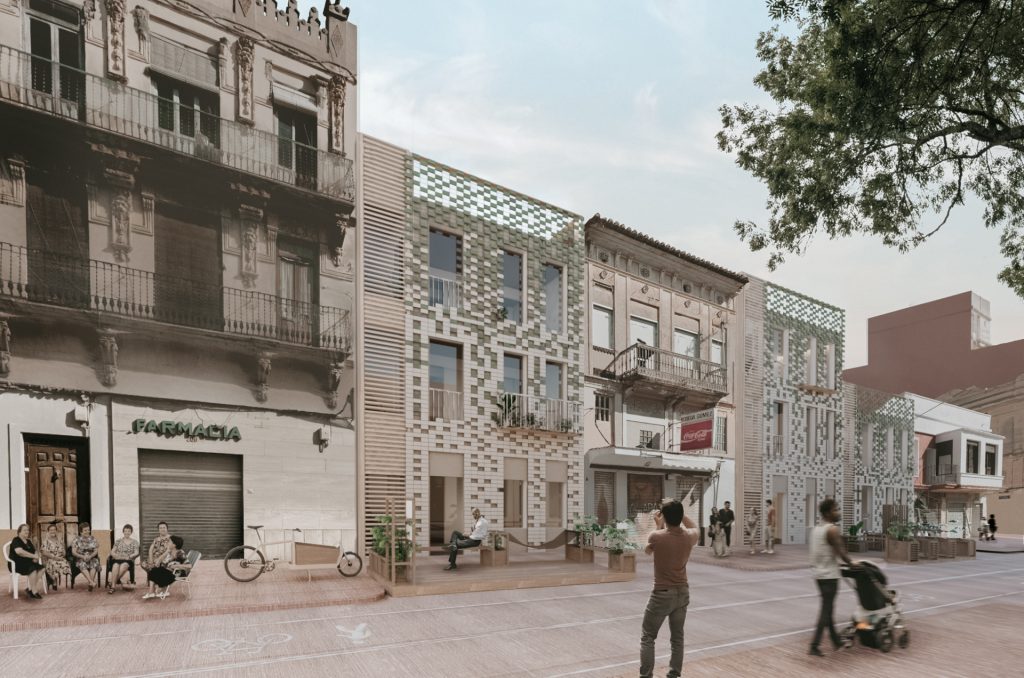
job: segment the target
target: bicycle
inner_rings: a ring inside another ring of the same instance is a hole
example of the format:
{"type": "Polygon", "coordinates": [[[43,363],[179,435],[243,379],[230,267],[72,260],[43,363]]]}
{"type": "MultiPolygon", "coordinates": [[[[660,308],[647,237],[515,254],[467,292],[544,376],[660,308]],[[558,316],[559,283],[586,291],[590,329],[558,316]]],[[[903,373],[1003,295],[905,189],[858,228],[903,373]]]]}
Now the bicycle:
{"type": "Polygon", "coordinates": [[[340,542],[337,547],[317,544],[305,544],[295,541],[294,534],[303,532],[298,528],[293,528],[293,538],[289,540],[266,542],[261,532],[263,525],[251,525],[246,526],[257,534],[258,546],[240,545],[229,550],[224,559],[224,565],[227,575],[236,581],[244,583],[253,581],[265,572],[272,572],[279,562],[286,562],[289,566],[306,570],[319,568],[336,567],[341,576],[350,577],[357,576],[362,569],[362,558],[353,551],[345,551],[340,542]],[[296,543],[321,551],[337,548],[338,556],[336,563],[296,563],[296,543]],[[268,558],[265,554],[267,546],[287,545],[291,544],[291,559],[286,561],[280,558],[268,558]]]}

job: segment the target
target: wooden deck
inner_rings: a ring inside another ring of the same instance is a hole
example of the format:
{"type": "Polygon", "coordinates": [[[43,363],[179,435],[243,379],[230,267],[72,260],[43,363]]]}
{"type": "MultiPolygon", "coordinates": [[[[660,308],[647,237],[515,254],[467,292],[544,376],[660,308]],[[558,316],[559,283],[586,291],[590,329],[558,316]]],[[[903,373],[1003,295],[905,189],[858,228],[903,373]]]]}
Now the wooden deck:
{"type": "Polygon", "coordinates": [[[444,570],[448,563],[447,555],[417,554],[415,582],[392,584],[374,575],[390,596],[402,597],[560,586],[633,581],[635,573],[610,572],[607,566],[607,555],[600,551],[595,554],[595,563],[579,563],[565,560],[564,548],[549,551],[511,552],[507,566],[485,567],[480,565],[479,551],[469,551],[459,556],[457,569],[453,571],[444,570]]]}

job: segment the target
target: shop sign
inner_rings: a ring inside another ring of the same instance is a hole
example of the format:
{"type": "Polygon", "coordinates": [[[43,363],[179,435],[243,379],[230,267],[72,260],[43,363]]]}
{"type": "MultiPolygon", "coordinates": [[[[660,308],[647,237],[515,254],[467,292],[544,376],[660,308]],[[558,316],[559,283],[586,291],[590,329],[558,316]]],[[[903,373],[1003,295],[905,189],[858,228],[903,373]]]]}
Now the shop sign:
{"type": "Polygon", "coordinates": [[[213,424],[208,425],[187,423],[164,420],[162,421],[140,419],[133,420],[132,427],[132,433],[153,433],[169,437],[182,436],[195,439],[227,440],[240,441],[241,437],[238,427],[230,427],[213,424]]]}
{"type": "Polygon", "coordinates": [[[713,416],[703,420],[689,422],[681,424],[680,446],[680,450],[685,452],[688,451],[712,448],[714,419],[713,416]]]}

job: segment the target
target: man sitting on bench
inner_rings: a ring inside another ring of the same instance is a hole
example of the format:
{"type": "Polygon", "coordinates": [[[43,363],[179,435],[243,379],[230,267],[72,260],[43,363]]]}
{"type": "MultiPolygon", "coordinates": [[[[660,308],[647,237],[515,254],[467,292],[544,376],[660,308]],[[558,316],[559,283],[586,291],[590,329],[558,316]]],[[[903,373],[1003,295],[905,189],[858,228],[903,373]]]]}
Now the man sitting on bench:
{"type": "Polygon", "coordinates": [[[468,537],[459,531],[454,531],[451,536],[450,543],[450,551],[449,564],[444,570],[453,570],[457,568],[456,559],[459,549],[469,548],[479,546],[487,536],[489,528],[489,523],[487,519],[483,518],[479,509],[474,507],[472,514],[475,522],[471,533],[468,537]]]}

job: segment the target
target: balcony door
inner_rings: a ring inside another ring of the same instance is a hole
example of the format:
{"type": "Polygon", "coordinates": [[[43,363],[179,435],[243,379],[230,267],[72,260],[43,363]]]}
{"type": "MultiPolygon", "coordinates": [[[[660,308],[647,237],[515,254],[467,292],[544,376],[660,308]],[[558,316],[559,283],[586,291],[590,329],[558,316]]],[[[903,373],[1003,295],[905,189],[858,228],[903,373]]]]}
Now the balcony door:
{"type": "Polygon", "coordinates": [[[89,249],[85,211],[86,198],[84,186],[78,182],[65,180],[46,170],[29,165],[26,178],[27,184],[27,296],[34,301],[77,307],[88,307],[90,300],[89,249]]]}
{"type": "Polygon", "coordinates": [[[315,116],[285,107],[277,106],[275,110],[278,126],[278,165],[294,171],[296,185],[311,190],[317,190],[317,122],[315,116]]]}
{"type": "Polygon", "coordinates": [[[316,333],[317,318],[315,312],[314,284],[315,278],[314,261],[312,248],[297,242],[278,240],[278,251],[277,281],[278,289],[278,326],[284,340],[308,343],[316,333]]]}
{"type": "Polygon", "coordinates": [[[55,112],[74,117],[81,117],[80,105],[84,102],[84,55],[80,31],[81,21],[79,10],[72,6],[49,0],[32,0],[28,4],[32,89],[54,97],[62,103],[55,102],[55,112]],[[72,102],[71,106],[62,109],[63,102],[72,102]]]}
{"type": "Polygon", "coordinates": [[[155,236],[154,313],[156,319],[177,324],[223,331],[223,277],[220,246],[221,242],[220,231],[212,217],[207,213],[159,203],[156,212],[155,236]]]}

